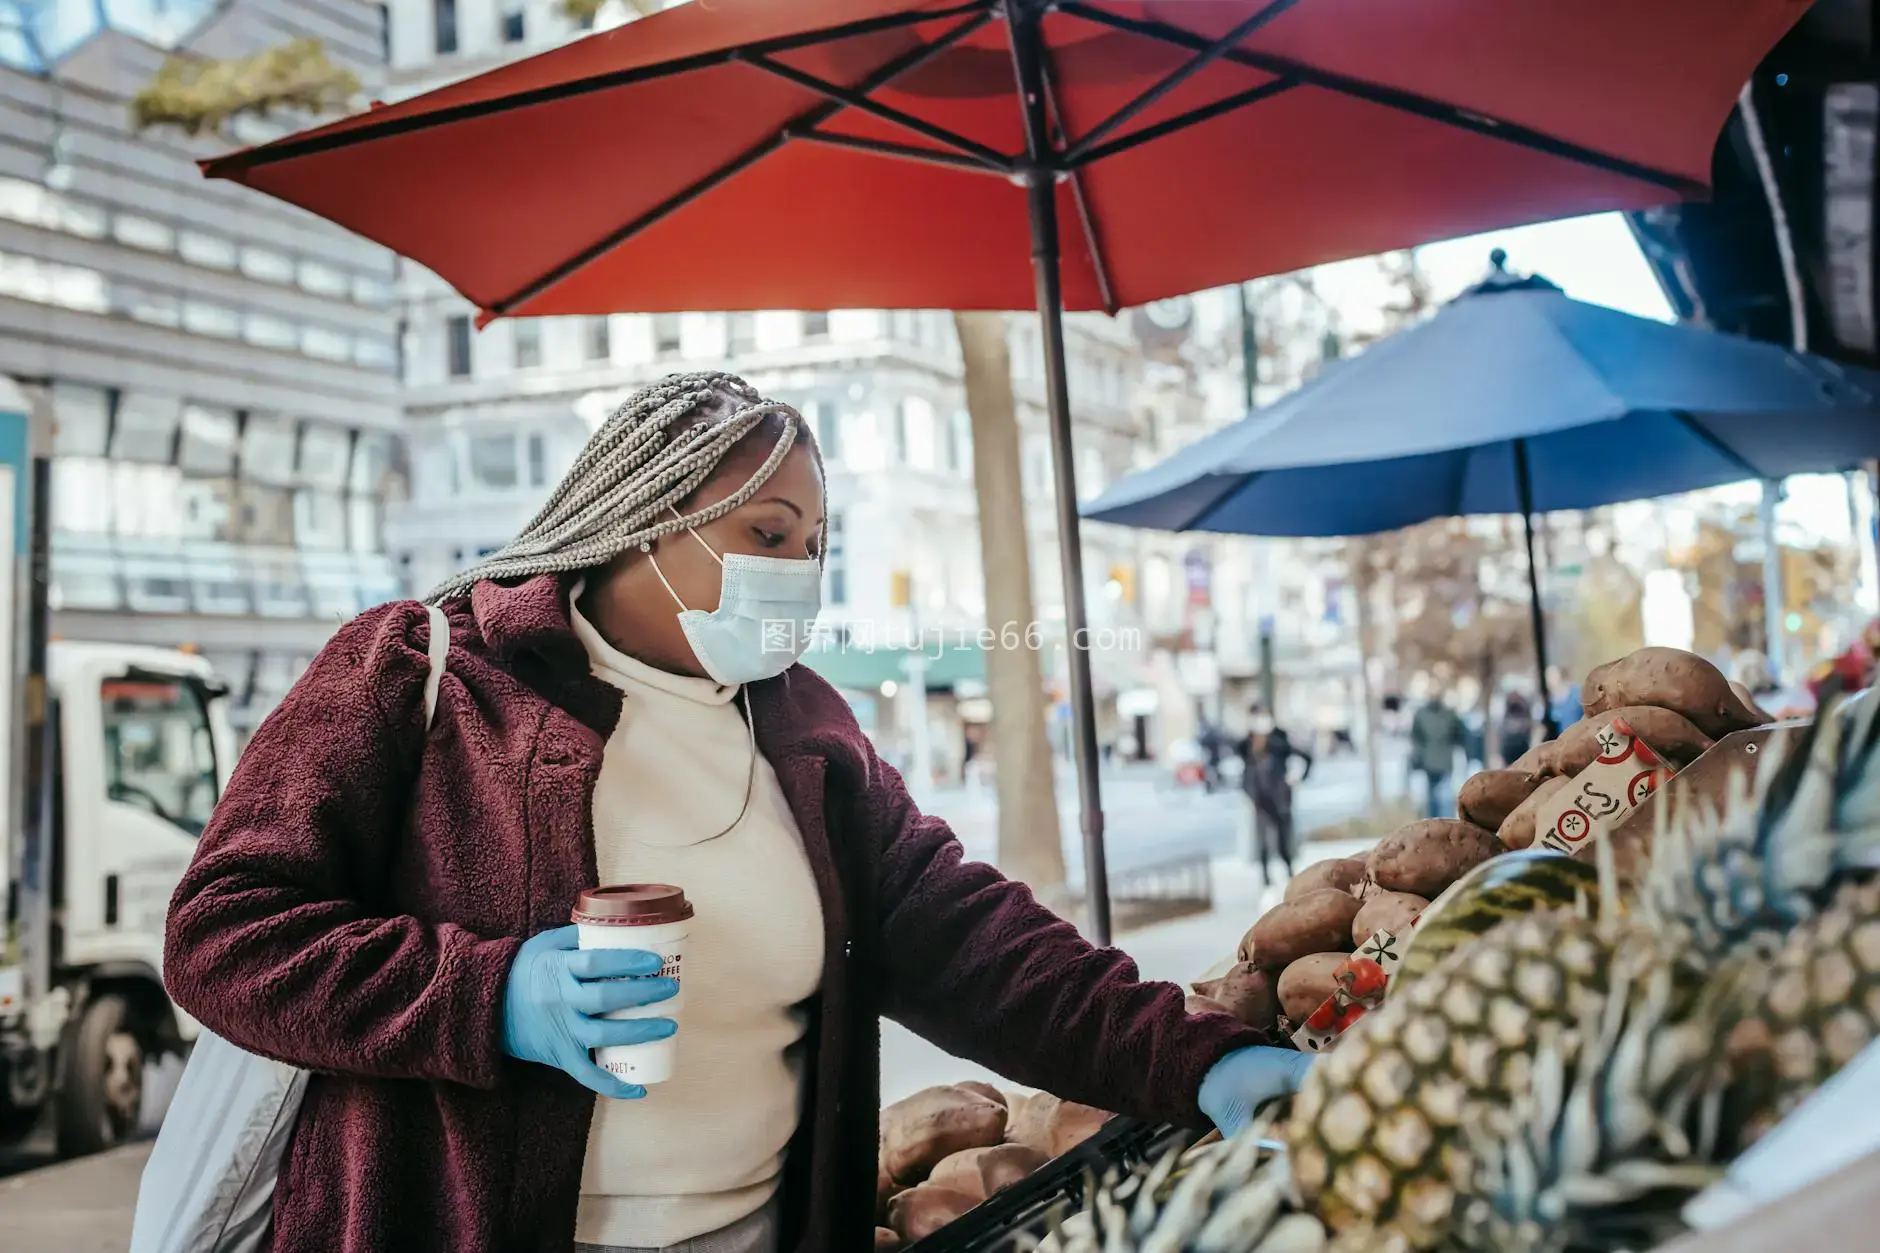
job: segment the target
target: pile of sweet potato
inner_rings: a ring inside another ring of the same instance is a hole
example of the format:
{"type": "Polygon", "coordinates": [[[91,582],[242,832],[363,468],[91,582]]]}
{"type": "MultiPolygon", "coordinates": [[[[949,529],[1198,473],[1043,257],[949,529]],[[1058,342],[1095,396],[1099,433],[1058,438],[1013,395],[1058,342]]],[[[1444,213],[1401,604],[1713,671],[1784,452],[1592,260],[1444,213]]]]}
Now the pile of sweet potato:
{"type": "Polygon", "coordinates": [[[1457,798],[1461,817],[1483,829],[1494,830],[1508,848],[1526,848],[1535,841],[1538,816],[1561,790],[1598,756],[1598,735],[1615,719],[1623,718],[1638,737],[1678,768],[1688,764],[1724,735],[1764,724],[1772,720],[1739,685],[1730,682],[1714,665],[1696,654],[1672,648],[1648,647],[1591,670],[1581,689],[1587,717],[1567,729],[1558,739],[1537,745],[1504,769],[1481,771],[1463,783],[1457,798]]]}
{"type": "Polygon", "coordinates": [[[1434,897],[1473,867],[1505,850],[1492,833],[1462,821],[1439,819],[1409,823],[1378,843],[1365,858],[1323,860],[1301,870],[1287,886],[1281,903],[1268,910],[1241,939],[1235,965],[1221,978],[1195,984],[1188,1006],[1192,1013],[1223,1012],[1262,1030],[1296,1028],[1334,992],[1337,968],[1379,929],[1400,932],[1434,897]]]}
{"type": "Polygon", "coordinates": [[[923,1090],[882,1110],[878,1172],[876,1250],[885,1252],[927,1237],[1002,1189],[1016,1183],[1094,1134],[1113,1115],[1042,1093],[1031,1095],[1007,1094],[985,1083],[969,1082],[923,1090]]]}

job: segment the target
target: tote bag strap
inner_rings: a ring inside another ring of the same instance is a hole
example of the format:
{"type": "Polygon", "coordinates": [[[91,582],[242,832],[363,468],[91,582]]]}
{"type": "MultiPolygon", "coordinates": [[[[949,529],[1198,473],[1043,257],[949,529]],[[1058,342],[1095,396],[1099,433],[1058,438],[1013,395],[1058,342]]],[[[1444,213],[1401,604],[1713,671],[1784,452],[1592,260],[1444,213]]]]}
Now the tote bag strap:
{"type": "Polygon", "coordinates": [[[423,694],[426,732],[431,728],[435,715],[441,679],[445,669],[449,645],[449,624],[443,610],[435,605],[429,605],[430,633],[428,648],[429,670],[423,694]]]}

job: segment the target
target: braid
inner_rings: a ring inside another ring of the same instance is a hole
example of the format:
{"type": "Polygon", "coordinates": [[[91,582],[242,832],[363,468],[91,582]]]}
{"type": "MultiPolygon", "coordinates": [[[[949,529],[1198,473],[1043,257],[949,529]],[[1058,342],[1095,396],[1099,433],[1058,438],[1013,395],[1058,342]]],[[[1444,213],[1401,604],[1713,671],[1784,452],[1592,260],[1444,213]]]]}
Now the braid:
{"type": "MultiPolygon", "coordinates": [[[[806,437],[820,480],[824,469],[814,435],[794,407],[764,398],[742,378],[726,373],[707,371],[668,376],[630,396],[599,428],[530,524],[510,544],[432,590],[424,599],[433,604],[467,593],[478,582],[577,571],[604,564],[620,554],[662,536],[703,526],[741,507],[768,480],[800,437],[806,437]],[[678,507],[710,479],[728,452],[772,416],[785,420],[782,435],[751,479],[732,495],[689,516],[677,516],[678,507]],[[681,423],[710,404],[719,392],[729,392],[745,403],[726,420],[681,423]]],[[[826,519],[817,544],[819,554],[826,539],[826,519]]]]}

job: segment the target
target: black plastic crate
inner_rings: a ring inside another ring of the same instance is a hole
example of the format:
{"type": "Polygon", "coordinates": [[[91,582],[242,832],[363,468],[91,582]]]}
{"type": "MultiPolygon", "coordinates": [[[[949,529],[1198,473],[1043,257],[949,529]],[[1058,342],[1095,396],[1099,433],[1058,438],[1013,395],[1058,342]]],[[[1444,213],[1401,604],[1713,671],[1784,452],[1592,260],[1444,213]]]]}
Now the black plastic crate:
{"type": "Polygon", "coordinates": [[[1093,1180],[1099,1183],[1114,1169],[1133,1166],[1168,1149],[1200,1137],[1195,1132],[1118,1116],[1109,1120],[1096,1134],[1015,1185],[1005,1188],[936,1233],[904,1247],[904,1253],[1028,1253],[1057,1224],[1084,1208],[1087,1188],[1093,1180]]]}

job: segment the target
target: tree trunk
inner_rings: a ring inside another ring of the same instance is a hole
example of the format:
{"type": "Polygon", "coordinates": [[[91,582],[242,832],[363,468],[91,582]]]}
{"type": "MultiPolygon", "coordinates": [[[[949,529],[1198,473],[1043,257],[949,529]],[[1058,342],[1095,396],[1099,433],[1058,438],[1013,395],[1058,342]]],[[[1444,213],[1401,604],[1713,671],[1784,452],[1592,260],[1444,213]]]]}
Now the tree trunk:
{"type": "Polygon", "coordinates": [[[1039,653],[1024,643],[1035,620],[1022,476],[1021,438],[1004,314],[956,311],[954,318],[964,364],[964,394],[970,418],[987,623],[994,642],[986,657],[988,693],[991,701],[998,811],[997,863],[1007,876],[1025,882],[1047,900],[1060,893],[1066,878],[1056,794],[1054,763],[1046,733],[1048,710],[1039,653]]]}

